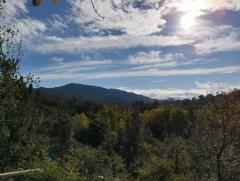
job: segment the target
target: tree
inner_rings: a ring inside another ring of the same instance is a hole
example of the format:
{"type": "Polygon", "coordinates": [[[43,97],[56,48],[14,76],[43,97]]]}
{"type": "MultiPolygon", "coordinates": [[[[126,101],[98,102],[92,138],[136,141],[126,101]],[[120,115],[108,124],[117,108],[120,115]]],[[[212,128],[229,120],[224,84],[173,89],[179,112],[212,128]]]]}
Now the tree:
{"type": "Polygon", "coordinates": [[[127,180],[127,176],[124,163],[120,156],[119,156],[115,154],[108,155],[106,151],[96,149],[88,146],[80,146],[69,153],[65,155],[63,162],[73,166],[75,168],[77,168],[78,175],[82,178],[78,180],[98,180],[98,178],[103,178],[103,180],[127,180]]]}
{"type": "Polygon", "coordinates": [[[97,124],[101,126],[102,129],[101,129],[104,134],[104,141],[101,146],[104,150],[106,150],[110,152],[112,152],[115,150],[118,143],[121,138],[121,134],[126,128],[126,122],[131,119],[131,117],[132,111],[127,108],[126,108],[119,106],[105,106],[103,109],[96,114],[96,120],[97,124]]]}
{"type": "Polygon", "coordinates": [[[170,180],[173,174],[173,164],[171,160],[166,159],[162,159],[158,157],[154,156],[153,156],[145,162],[143,167],[140,170],[139,177],[138,175],[138,180],[142,181],[146,181],[150,180],[155,181],[163,181],[170,180]]]}
{"type": "Polygon", "coordinates": [[[151,132],[155,138],[160,138],[162,139],[173,134],[177,135],[181,135],[183,136],[187,134],[188,128],[189,126],[188,115],[187,111],[182,108],[173,106],[161,106],[157,108],[149,111],[147,111],[142,114],[142,118],[145,122],[145,123],[149,128],[151,132]]]}
{"type": "Polygon", "coordinates": [[[76,168],[75,168],[71,165],[65,163],[61,163],[58,161],[53,161],[45,160],[35,164],[36,169],[37,168],[41,168],[42,171],[35,172],[31,174],[27,174],[27,175],[21,177],[23,181],[24,180],[43,181],[67,181],[65,180],[77,181],[81,180],[81,179],[77,173],[76,168]]]}
{"type": "MultiPolygon", "coordinates": [[[[200,119],[203,125],[201,129],[205,129],[205,133],[201,136],[208,137],[209,147],[212,153],[215,158],[215,167],[217,180],[222,181],[220,180],[225,180],[224,175],[227,170],[224,170],[224,158],[235,145],[239,143],[240,129],[240,111],[239,113],[240,106],[240,102],[235,99],[231,94],[227,95],[218,95],[215,99],[208,102],[200,108],[199,113],[198,119],[200,119]]],[[[204,146],[207,147],[207,143],[205,143],[204,146]]],[[[202,134],[198,134],[198,136],[202,134]]]]}
{"type": "Polygon", "coordinates": [[[46,115],[45,117],[46,121],[52,124],[48,129],[50,130],[50,134],[48,135],[52,138],[51,147],[50,145],[51,151],[50,149],[51,155],[52,153],[54,157],[61,157],[67,152],[73,149],[74,143],[74,137],[73,139],[74,133],[74,123],[72,119],[69,114],[65,111],[64,111],[66,108],[64,102],[60,100],[60,102],[58,99],[57,104],[53,109],[53,112],[52,119],[49,119],[46,115]]]}
{"type": "Polygon", "coordinates": [[[84,129],[88,128],[89,126],[89,120],[87,116],[83,113],[79,114],[77,114],[73,117],[73,121],[77,128],[84,129]]]}
{"type": "Polygon", "coordinates": [[[144,126],[142,121],[139,116],[139,114],[137,111],[133,111],[131,117],[127,120],[126,121],[126,126],[124,130],[120,133],[120,136],[119,141],[117,147],[117,151],[124,159],[127,166],[131,166],[131,164],[133,164],[137,161],[141,161],[144,156],[144,149],[143,147],[145,138],[144,137],[144,126]]]}
{"type": "Polygon", "coordinates": [[[190,163],[189,162],[189,158],[187,150],[187,144],[186,140],[178,136],[172,136],[165,139],[165,140],[157,145],[159,149],[159,154],[160,154],[162,158],[169,159],[173,162],[174,168],[174,170],[173,170],[175,174],[187,174],[189,167],[190,163]]]}
{"type": "MultiPolygon", "coordinates": [[[[24,76],[19,73],[19,65],[21,49],[21,41],[15,38],[18,34],[18,32],[2,24],[0,26],[0,124],[1,128],[0,133],[0,170],[7,170],[15,168],[21,168],[29,167],[29,163],[41,157],[41,150],[38,146],[36,132],[38,128],[38,111],[33,101],[34,96],[33,87],[37,80],[31,75],[24,76]]],[[[5,1],[0,1],[1,8],[1,13],[4,9],[4,5],[5,1]]]]}

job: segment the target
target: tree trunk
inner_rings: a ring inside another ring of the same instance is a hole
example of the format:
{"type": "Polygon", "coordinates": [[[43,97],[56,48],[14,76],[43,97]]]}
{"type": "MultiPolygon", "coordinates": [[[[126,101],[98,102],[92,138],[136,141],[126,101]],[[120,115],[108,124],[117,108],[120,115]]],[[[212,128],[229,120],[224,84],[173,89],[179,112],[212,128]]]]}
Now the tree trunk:
{"type": "Polygon", "coordinates": [[[221,156],[219,155],[217,155],[217,175],[218,181],[222,181],[221,168],[221,156]]]}

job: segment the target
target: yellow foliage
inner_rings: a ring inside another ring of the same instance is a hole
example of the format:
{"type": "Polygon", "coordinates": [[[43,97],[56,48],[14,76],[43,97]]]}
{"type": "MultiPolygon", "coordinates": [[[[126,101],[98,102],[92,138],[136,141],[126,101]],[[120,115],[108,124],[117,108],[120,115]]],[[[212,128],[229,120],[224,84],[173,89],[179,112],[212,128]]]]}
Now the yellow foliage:
{"type": "MultiPolygon", "coordinates": [[[[32,0],[33,4],[33,6],[39,6],[41,4],[41,0],[32,0]]],[[[57,0],[51,0],[51,3],[55,5],[57,2],[57,0]]]]}
{"type": "Polygon", "coordinates": [[[51,0],[52,5],[53,4],[56,4],[57,0],[51,0]]]}
{"type": "Polygon", "coordinates": [[[89,127],[89,120],[87,116],[83,113],[79,114],[76,114],[73,118],[74,124],[79,128],[85,129],[89,127]]]}
{"type": "Polygon", "coordinates": [[[32,3],[33,1],[33,6],[39,6],[41,2],[41,0],[33,0],[32,3]]]}

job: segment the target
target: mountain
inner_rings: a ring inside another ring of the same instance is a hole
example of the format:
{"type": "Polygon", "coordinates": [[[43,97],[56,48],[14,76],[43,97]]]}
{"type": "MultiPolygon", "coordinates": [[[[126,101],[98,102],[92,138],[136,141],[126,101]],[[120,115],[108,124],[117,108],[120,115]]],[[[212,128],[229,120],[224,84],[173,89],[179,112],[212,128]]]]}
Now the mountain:
{"type": "Polygon", "coordinates": [[[154,100],[148,97],[129,92],[124,91],[116,89],[108,89],[100,87],[88,85],[79,84],[75,84],[71,83],[73,84],[68,84],[63,86],[52,88],[38,88],[40,95],[47,96],[52,96],[66,99],[70,99],[74,98],[78,100],[85,101],[89,101],[103,103],[124,103],[128,104],[137,101],[142,101],[146,103],[149,103],[154,101],[154,100]]]}

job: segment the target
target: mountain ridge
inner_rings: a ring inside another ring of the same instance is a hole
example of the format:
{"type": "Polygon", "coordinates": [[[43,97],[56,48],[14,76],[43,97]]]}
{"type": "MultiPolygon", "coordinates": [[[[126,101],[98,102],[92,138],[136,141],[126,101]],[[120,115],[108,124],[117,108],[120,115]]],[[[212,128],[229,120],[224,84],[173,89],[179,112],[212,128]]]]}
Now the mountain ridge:
{"type": "Polygon", "coordinates": [[[103,103],[125,103],[129,104],[138,101],[142,101],[146,103],[149,103],[154,102],[155,99],[152,99],[146,96],[136,94],[132,92],[129,92],[117,89],[109,88],[105,88],[98,86],[81,84],[71,83],[66,85],[50,88],[41,87],[37,89],[40,93],[41,95],[59,97],[65,99],[75,99],[83,101],[89,101],[103,103]]]}

